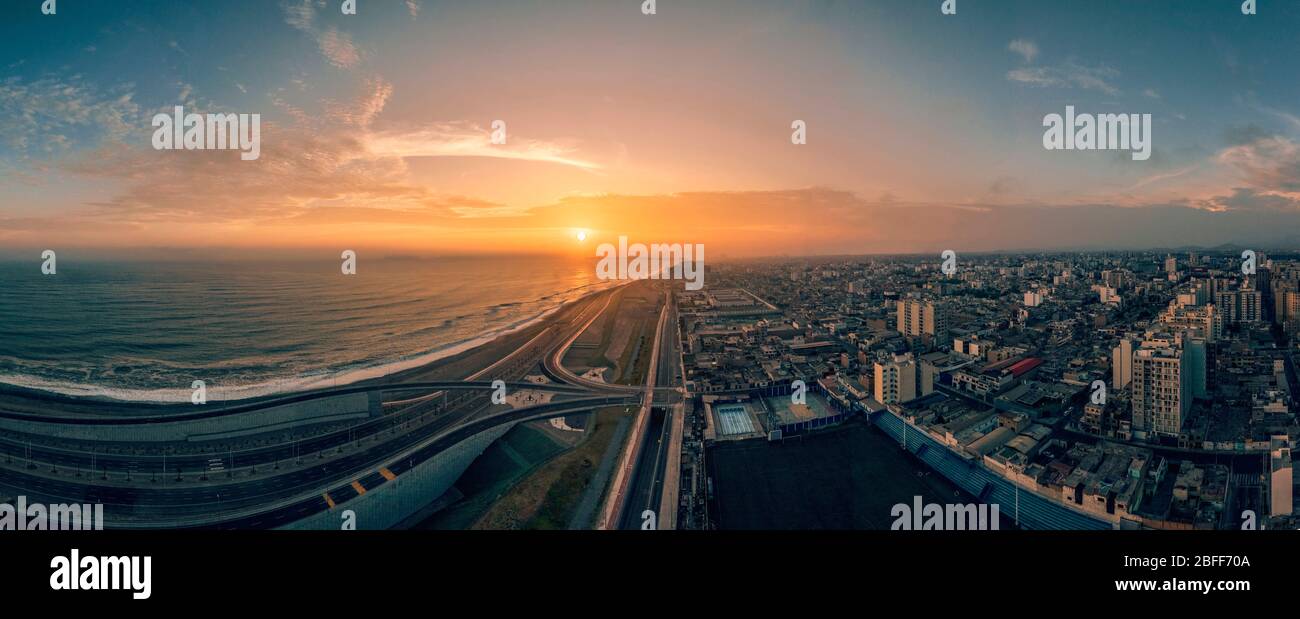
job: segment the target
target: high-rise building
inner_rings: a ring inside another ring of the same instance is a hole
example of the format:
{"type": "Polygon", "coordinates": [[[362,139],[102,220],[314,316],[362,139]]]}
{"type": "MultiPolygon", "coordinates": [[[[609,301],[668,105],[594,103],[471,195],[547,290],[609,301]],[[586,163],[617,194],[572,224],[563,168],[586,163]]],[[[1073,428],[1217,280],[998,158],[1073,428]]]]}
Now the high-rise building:
{"type": "Polygon", "coordinates": [[[1244,288],[1240,290],[1219,291],[1215,296],[1216,305],[1222,313],[1224,322],[1230,324],[1261,321],[1261,291],[1244,288]]]}
{"type": "Polygon", "coordinates": [[[1198,280],[1186,289],[1178,293],[1176,297],[1176,306],[1183,307],[1204,305],[1210,302],[1209,287],[1208,283],[1203,280],[1198,280]]]}
{"type": "Polygon", "coordinates": [[[1208,354],[1205,336],[1198,332],[1189,331],[1184,333],[1182,345],[1184,349],[1185,367],[1191,397],[1203,398],[1207,397],[1207,358],[1208,354]]]}
{"type": "Polygon", "coordinates": [[[917,397],[917,367],[915,362],[909,355],[900,355],[887,362],[875,362],[874,398],[879,402],[886,404],[907,402],[917,397]]]}
{"type": "Polygon", "coordinates": [[[1294,290],[1287,290],[1280,296],[1281,316],[1280,322],[1285,322],[1300,319],[1300,291],[1294,290]]]}
{"type": "Polygon", "coordinates": [[[1133,274],[1125,270],[1106,270],[1102,272],[1102,281],[1106,286],[1117,290],[1133,284],[1133,274]]]}
{"type": "Polygon", "coordinates": [[[950,341],[949,336],[949,320],[946,308],[941,304],[931,300],[911,299],[898,300],[897,331],[905,336],[918,337],[928,334],[937,346],[947,346],[950,341]]]}
{"type": "Polygon", "coordinates": [[[1276,324],[1284,324],[1297,318],[1290,310],[1288,296],[1293,293],[1300,291],[1300,270],[1296,263],[1284,262],[1276,265],[1269,283],[1270,298],[1273,304],[1273,319],[1276,324]]]}
{"type": "Polygon", "coordinates": [[[1202,280],[1197,280],[1193,286],[1193,290],[1196,300],[1196,305],[1207,305],[1211,300],[1211,287],[1208,281],[1202,280]]]}
{"type": "Polygon", "coordinates": [[[1098,285],[1093,287],[1099,294],[1099,301],[1104,304],[1118,305],[1122,303],[1122,297],[1117,293],[1116,289],[1108,286],[1102,286],[1098,285]]]}
{"type": "Polygon", "coordinates": [[[1300,291],[1286,291],[1284,298],[1284,317],[1282,324],[1286,326],[1288,332],[1295,331],[1300,325],[1300,291]]]}
{"type": "Polygon", "coordinates": [[[1289,443],[1289,437],[1285,435],[1271,437],[1270,444],[1270,515],[1275,517],[1293,514],[1293,473],[1289,443]]]}
{"type": "Polygon", "coordinates": [[[1132,420],[1134,431],[1140,435],[1177,436],[1181,430],[1183,420],[1190,409],[1192,398],[1187,354],[1186,348],[1168,347],[1145,347],[1146,343],[1133,354],[1132,397],[1132,420]]]}
{"type": "Polygon", "coordinates": [[[1186,307],[1170,306],[1160,316],[1160,322],[1169,326],[1184,329],[1193,329],[1201,331],[1207,342],[1212,343],[1222,338],[1224,321],[1223,316],[1216,305],[1206,305],[1204,306],[1186,307]]]}
{"type": "Polygon", "coordinates": [[[1125,336],[1112,351],[1113,358],[1112,363],[1112,388],[1116,390],[1122,389],[1128,386],[1132,379],[1132,365],[1134,346],[1134,340],[1125,336]]]}
{"type": "Polygon", "coordinates": [[[1178,276],[1177,265],[1177,260],[1174,256],[1170,255],[1165,259],[1165,270],[1169,280],[1177,280],[1178,276]]]}

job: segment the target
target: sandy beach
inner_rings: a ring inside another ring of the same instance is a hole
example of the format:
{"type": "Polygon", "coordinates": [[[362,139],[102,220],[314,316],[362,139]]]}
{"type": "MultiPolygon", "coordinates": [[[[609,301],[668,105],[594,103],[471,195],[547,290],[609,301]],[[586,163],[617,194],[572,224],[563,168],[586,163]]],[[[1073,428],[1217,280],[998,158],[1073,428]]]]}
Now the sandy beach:
{"type": "MultiPolygon", "coordinates": [[[[511,353],[546,328],[580,310],[608,290],[597,291],[563,305],[553,313],[534,324],[500,336],[489,342],[454,355],[432,361],[424,365],[384,376],[355,382],[354,386],[408,382],[451,380],[462,380],[511,353]]],[[[158,403],[122,401],[99,398],[76,397],[4,385],[0,385],[0,411],[34,414],[57,413],[63,415],[112,416],[153,415],[174,412],[193,412],[193,405],[186,403],[158,403]]],[[[219,407],[228,404],[246,404],[292,395],[284,393],[270,396],[225,402],[215,401],[210,403],[219,407]]]]}

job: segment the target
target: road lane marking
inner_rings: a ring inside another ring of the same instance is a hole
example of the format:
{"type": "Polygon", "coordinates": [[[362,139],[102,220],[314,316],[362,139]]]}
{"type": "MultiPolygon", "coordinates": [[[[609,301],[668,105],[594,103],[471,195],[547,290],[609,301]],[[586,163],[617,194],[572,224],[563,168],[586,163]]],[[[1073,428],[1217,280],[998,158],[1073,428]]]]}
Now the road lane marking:
{"type": "Polygon", "coordinates": [[[366,488],[358,481],[351,482],[351,485],[357,493],[359,495],[364,495],[366,492],[366,488]]]}
{"type": "Polygon", "coordinates": [[[379,472],[386,480],[390,481],[395,480],[397,476],[393,473],[386,467],[380,467],[379,472]]]}
{"type": "Polygon", "coordinates": [[[330,509],[334,508],[336,504],[330,495],[329,496],[328,492],[321,494],[330,509]]]}

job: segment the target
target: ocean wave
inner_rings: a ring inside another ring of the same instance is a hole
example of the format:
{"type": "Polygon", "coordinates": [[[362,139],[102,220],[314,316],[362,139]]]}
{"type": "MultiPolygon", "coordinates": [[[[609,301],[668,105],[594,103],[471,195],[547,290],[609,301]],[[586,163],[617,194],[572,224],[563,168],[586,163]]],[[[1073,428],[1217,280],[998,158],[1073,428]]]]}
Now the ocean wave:
{"type": "MultiPolygon", "coordinates": [[[[326,370],[292,377],[276,378],[243,384],[229,385],[209,381],[205,384],[207,401],[212,402],[227,402],[346,385],[377,378],[418,367],[459,354],[490,342],[502,336],[533,326],[559,310],[564,305],[564,301],[554,304],[534,315],[487,330],[472,338],[453,342],[426,353],[374,363],[355,364],[335,370],[326,370]]],[[[147,388],[66,381],[19,373],[0,373],[0,384],[75,397],[147,403],[181,403],[191,401],[192,388],[147,388]]]]}

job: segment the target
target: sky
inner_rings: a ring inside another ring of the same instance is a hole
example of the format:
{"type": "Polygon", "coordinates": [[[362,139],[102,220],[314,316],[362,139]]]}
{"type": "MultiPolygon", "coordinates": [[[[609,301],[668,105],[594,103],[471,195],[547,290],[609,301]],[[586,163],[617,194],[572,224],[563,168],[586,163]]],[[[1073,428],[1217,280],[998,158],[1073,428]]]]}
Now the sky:
{"type": "Polygon", "coordinates": [[[941,15],[940,0],[657,0],[655,15],[642,14],[642,0],[510,1],[357,0],[357,15],[342,15],[341,0],[233,0],[218,2],[58,0],[56,15],[42,15],[41,0],[2,0],[0,26],[0,252],[63,249],[104,252],[361,250],[393,254],[550,253],[594,256],[594,245],[626,236],[633,242],[704,243],[711,258],[750,256],[1240,245],[1273,248],[1300,246],[1300,17],[1300,4],[1259,0],[1257,15],[1243,15],[1237,1],[957,0],[957,14],[941,15]],[[261,114],[261,157],[244,162],[237,151],[154,150],[151,118],[178,105],[188,112],[261,114]],[[1046,150],[1043,119],[1069,106],[1081,113],[1151,114],[1152,155],[1141,162],[1125,151],[1046,150]],[[505,122],[506,144],[491,144],[492,124],[505,122]],[[806,124],[806,144],[791,143],[795,120],[806,124]]]}

